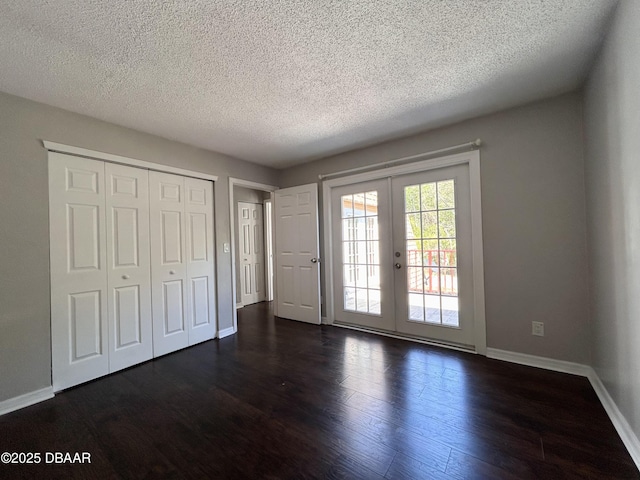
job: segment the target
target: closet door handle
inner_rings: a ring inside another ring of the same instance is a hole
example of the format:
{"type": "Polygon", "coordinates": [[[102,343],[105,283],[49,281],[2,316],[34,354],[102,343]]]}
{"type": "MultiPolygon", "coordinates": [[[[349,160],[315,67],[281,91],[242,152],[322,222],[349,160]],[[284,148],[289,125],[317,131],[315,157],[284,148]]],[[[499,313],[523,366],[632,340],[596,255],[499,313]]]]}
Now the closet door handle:
{"type": "Polygon", "coordinates": [[[130,276],[126,274],[124,274],[123,276],[122,274],[122,279],[127,280],[131,277],[130,276]]]}
{"type": "Polygon", "coordinates": [[[169,273],[170,275],[174,275],[175,273],[175,271],[174,270],[170,270],[169,273]]]}

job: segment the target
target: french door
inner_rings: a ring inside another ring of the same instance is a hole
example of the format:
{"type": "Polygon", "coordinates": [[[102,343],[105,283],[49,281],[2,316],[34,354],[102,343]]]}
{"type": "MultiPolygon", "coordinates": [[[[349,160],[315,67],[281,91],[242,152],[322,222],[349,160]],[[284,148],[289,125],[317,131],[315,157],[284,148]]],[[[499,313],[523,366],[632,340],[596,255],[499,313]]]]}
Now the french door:
{"type": "Polygon", "coordinates": [[[392,258],[391,216],[389,186],[387,178],[333,189],[332,216],[340,226],[333,229],[333,244],[336,251],[333,257],[335,277],[334,292],[338,314],[336,320],[382,330],[395,330],[392,273],[388,267],[388,259],[392,258]]]}
{"type": "Polygon", "coordinates": [[[332,188],[333,249],[335,321],[465,346],[474,345],[473,292],[473,276],[469,166],[463,164],[332,188]]]}

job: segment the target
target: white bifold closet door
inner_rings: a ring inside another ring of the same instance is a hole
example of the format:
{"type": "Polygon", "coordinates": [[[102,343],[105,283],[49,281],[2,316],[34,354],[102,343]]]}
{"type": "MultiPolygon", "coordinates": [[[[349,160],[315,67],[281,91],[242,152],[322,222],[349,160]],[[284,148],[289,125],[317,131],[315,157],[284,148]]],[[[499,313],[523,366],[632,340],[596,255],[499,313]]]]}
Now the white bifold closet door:
{"type": "Polygon", "coordinates": [[[214,289],[213,188],[212,182],[51,152],[49,158],[52,354],[53,388],[57,391],[215,337],[216,329],[214,289]]]}
{"type": "Polygon", "coordinates": [[[56,153],[52,153],[49,161],[50,205],[53,388],[57,391],[152,358],[151,314],[147,171],[56,153]]]}
{"type": "Polygon", "coordinates": [[[50,154],[49,171],[50,209],[50,236],[52,343],[53,388],[57,391],[109,373],[107,309],[107,277],[104,178],[104,162],[72,157],[56,153],[50,154]]]}
{"type": "Polygon", "coordinates": [[[151,310],[151,281],[150,272],[149,225],[148,174],[146,170],[109,163],[105,163],[106,187],[107,274],[108,286],[109,363],[110,373],[153,358],[151,310]]]}
{"type": "Polygon", "coordinates": [[[213,226],[212,189],[211,182],[152,171],[149,175],[150,185],[152,285],[154,356],[159,356],[211,338],[215,335],[215,306],[213,296],[213,226]]]}
{"type": "Polygon", "coordinates": [[[187,288],[190,312],[188,328],[189,336],[189,346],[214,338],[216,332],[215,301],[214,288],[215,284],[214,269],[213,187],[212,182],[194,178],[185,177],[185,183],[186,201],[185,206],[186,228],[187,288]]]}

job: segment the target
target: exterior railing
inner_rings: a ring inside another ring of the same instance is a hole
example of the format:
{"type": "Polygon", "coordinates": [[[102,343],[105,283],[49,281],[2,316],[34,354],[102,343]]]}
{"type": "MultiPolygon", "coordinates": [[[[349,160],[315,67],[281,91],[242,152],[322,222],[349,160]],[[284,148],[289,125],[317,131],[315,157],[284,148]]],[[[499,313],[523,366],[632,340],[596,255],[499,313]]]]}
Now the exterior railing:
{"type": "Polygon", "coordinates": [[[439,294],[446,295],[458,295],[458,287],[456,261],[456,250],[419,250],[413,249],[407,251],[408,284],[408,288],[411,293],[439,294]]]}

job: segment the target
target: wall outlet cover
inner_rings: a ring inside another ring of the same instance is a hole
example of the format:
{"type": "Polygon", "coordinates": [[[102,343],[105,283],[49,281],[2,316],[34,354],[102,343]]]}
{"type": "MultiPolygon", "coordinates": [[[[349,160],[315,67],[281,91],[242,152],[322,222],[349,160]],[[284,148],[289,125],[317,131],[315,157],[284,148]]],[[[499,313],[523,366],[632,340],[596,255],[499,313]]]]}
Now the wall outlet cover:
{"type": "Polygon", "coordinates": [[[534,322],[536,321],[532,322],[532,335],[539,336],[544,336],[544,323],[542,322],[534,322]]]}

